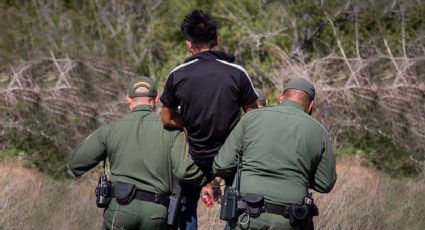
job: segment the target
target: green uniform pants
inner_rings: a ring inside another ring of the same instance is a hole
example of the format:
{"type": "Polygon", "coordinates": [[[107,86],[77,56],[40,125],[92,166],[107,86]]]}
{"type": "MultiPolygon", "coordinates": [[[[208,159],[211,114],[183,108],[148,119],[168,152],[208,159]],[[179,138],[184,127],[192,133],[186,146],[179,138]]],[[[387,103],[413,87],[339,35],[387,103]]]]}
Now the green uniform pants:
{"type": "Polygon", "coordinates": [[[110,230],[110,229],[119,230],[138,230],[145,229],[143,230],[158,229],[166,229],[167,208],[165,206],[151,202],[142,201],[138,200],[132,200],[129,204],[125,205],[120,205],[117,203],[115,198],[113,198],[108,208],[105,210],[104,217],[103,229],[110,230]]]}
{"type": "Polygon", "coordinates": [[[231,221],[229,224],[230,229],[244,230],[248,229],[253,230],[267,229],[276,230],[280,229],[278,230],[295,229],[290,226],[289,221],[288,219],[280,215],[271,214],[267,213],[263,213],[258,217],[254,218],[246,216],[246,215],[242,218],[241,219],[241,223],[243,224],[237,223],[239,221],[231,221]]]}

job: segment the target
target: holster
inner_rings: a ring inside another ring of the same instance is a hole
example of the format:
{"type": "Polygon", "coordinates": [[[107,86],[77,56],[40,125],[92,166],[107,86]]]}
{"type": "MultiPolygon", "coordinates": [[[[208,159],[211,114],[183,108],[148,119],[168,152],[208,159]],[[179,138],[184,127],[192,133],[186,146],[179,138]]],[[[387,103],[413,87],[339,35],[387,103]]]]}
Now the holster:
{"type": "Polygon", "coordinates": [[[290,205],[289,214],[289,222],[292,227],[295,227],[300,225],[300,223],[304,223],[309,215],[309,211],[306,205],[304,204],[300,205],[296,204],[292,204],[290,205]]]}
{"type": "Polygon", "coordinates": [[[170,226],[176,226],[180,209],[182,202],[182,189],[180,184],[177,178],[173,178],[173,191],[171,197],[170,195],[170,200],[168,208],[167,223],[170,226]]]}
{"type": "Polygon", "coordinates": [[[136,192],[136,188],[134,184],[129,184],[121,182],[117,182],[114,186],[114,195],[116,199],[118,204],[122,205],[126,205],[130,203],[134,198],[135,192],[136,192]]]}
{"type": "Polygon", "coordinates": [[[314,229],[313,220],[313,216],[317,216],[319,214],[317,206],[314,203],[311,193],[308,193],[304,200],[303,204],[291,204],[289,210],[289,222],[292,227],[299,227],[302,229],[314,229]]]}
{"type": "Polygon", "coordinates": [[[226,220],[228,221],[233,219],[236,218],[237,205],[237,201],[238,197],[237,198],[237,193],[234,188],[230,186],[226,186],[225,189],[222,199],[222,201],[220,213],[220,219],[222,220],[226,220]]]}

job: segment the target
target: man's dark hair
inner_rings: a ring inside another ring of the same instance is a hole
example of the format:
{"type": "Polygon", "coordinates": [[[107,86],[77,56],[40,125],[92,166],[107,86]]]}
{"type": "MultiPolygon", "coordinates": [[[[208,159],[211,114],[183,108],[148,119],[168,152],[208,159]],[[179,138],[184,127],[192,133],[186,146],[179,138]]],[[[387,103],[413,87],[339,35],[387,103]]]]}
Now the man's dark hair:
{"type": "Polygon", "coordinates": [[[211,17],[209,13],[198,10],[194,10],[193,12],[185,17],[181,25],[181,30],[185,36],[187,40],[191,41],[195,48],[200,48],[207,45],[210,49],[217,45],[215,42],[217,37],[217,28],[218,26],[215,20],[211,17]]]}

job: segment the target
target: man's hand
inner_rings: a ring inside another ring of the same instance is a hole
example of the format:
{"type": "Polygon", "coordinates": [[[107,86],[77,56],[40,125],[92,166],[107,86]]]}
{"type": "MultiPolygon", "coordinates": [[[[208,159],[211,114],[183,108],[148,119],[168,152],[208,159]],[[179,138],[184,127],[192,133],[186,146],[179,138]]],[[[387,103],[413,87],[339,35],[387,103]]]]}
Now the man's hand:
{"type": "Polygon", "coordinates": [[[212,197],[214,197],[214,193],[212,187],[211,182],[210,182],[203,187],[201,191],[201,198],[204,203],[207,207],[212,207],[213,204],[212,197]]]}
{"type": "Polygon", "coordinates": [[[207,184],[202,188],[201,193],[201,198],[203,195],[207,195],[213,198],[215,202],[216,200],[217,202],[220,198],[221,200],[221,188],[220,190],[221,179],[220,177],[216,177],[213,181],[207,184]]]}

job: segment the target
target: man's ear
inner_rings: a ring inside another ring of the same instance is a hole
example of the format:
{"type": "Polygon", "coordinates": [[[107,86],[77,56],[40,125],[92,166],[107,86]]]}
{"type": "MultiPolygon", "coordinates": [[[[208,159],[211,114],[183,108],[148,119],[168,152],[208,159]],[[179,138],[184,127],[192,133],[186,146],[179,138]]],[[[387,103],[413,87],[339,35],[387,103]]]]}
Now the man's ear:
{"type": "Polygon", "coordinates": [[[283,91],[280,95],[279,100],[281,104],[285,101],[285,97],[283,93],[283,91]]]}
{"type": "Polygon", "coordinates": [[[310,103],[307,111],[306,111],[310,116],[313,110],[314,105],[314,101],[310,101],[312,102],[310,103]]]}
{"type": "Polygon", "coordinates": [[[159,100],[159,96],[157,95],[153,97],[153,102],[156,107],[156,103],[157,104],[159,100]]]}
{"type": "Polygon", "coordinates": [[[185,43],[188,49],[191,50],[192,50],[192,42],[189,40],[185,40],[185,43]]]}
{"type": "Polygon", "coordinates": [[[214,42],[216,47],[217,46],[220,44],[220,36],[217,36],[214,42]]]}
{"type": "Polygon", "coordinates": [[[159,98],[157,94],[156,96],[152,97],[151,101],[150,99],[151,106],[155,109],[156,109],[157,104],[159,100],[159,98]]]}
{"type": "Polygon", "coordinates": [[[129,97],[127,95],[127,99],[128,107],[130,110],[132,109],[131,106],[133,100],[129,97]]]}

